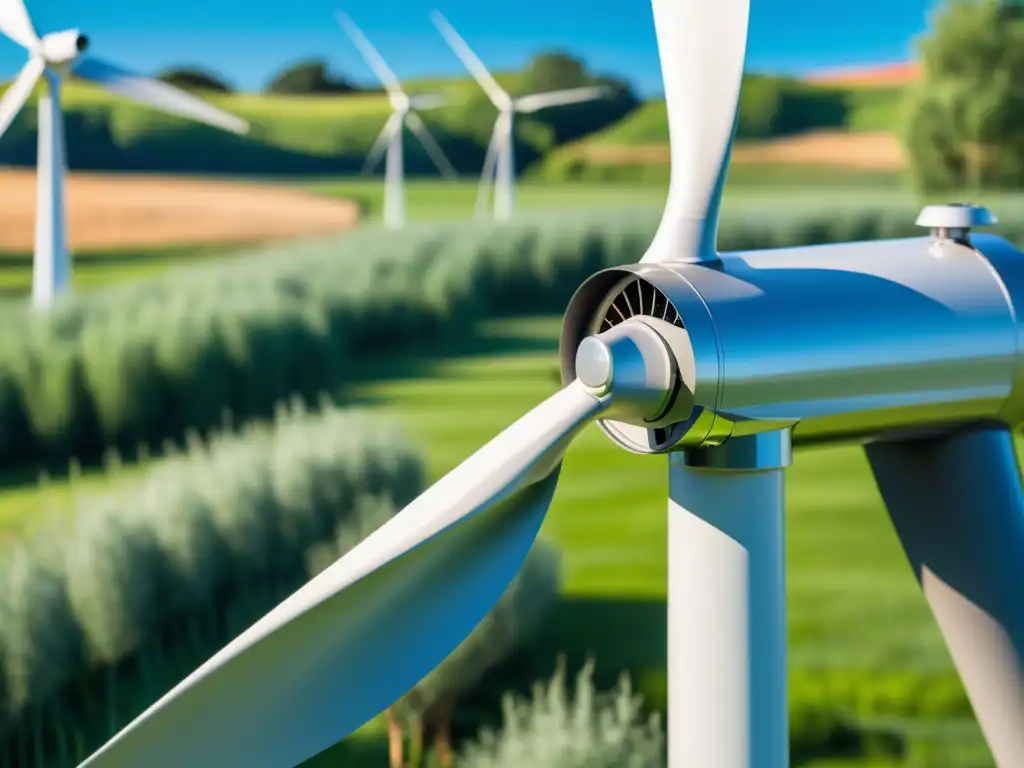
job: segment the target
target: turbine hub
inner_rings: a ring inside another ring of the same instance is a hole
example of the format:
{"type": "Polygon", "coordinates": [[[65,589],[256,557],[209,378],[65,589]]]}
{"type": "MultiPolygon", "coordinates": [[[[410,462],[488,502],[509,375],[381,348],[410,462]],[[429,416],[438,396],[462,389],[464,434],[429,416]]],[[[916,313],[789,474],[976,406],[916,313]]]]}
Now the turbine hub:
{"type": "Polygon", "coordinates": [[[57,66],[71,62],[89,47],[89,38],[76,29],[72,29],[46,35],[41,40],[41,54],[48,64],[57,66]]]}
{"type": "Polygon", "coordinates": [[[684,358],[689,357],[685,331],[653,318],[633,318],[603,332],[583,338],[577,349],[575,359],[575,377],[597,396],[612,395],[612,401],[607,413],[609,417],[644,427],[653,427],[665,421],[671,423],[688,417],[693,409],[692,375],[686,372],[693,365],[684,358]]]}

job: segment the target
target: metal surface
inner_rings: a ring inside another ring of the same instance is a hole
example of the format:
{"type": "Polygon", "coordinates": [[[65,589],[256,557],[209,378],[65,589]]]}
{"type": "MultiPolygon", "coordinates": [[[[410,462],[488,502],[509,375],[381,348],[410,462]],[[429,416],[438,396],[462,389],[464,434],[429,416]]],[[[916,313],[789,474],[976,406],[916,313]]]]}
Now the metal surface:
{"type": "MultiPolygon", "coordinates": [[[[694,466],[683,451],[670,457],[668,543],[668,694],[669,768],[789,768],[786,645],[784,501],[784,468],[790,464],[787,433],[774,433],[736,439],[725,445],[737,445],[730,456],[702,459],[703,467],[694,466]]],[[[710,454],[725,450],[724,446],[704,452],[710,454]]]]}
{"type": "Polygon", "coordinates": [[[868,459],[905,551],[944,636],[979,723],[999,768],[1024,767],[1024,598],[1024,495],[1013,439],[1006,428],[987,427],[926,439],[870,443],[866,448],[868,459]]]}
{"type": "MultiPolygon", "coordinates": [[[[978,236],[980,251],[952,242],[920,238],[726,254],[715,264],[685,263],[630,265],[597,274],[584,284],[568,306],[562,341],[563,377],[572,375],[572,363],[564,353],[599,326],[609,302],[623,286],[638,276],[660,288],[680,315],[695,353],[695,410],[689,423],[675,425],[656,450],[710,446],[731,437],[793,426],[795,441],[804,443],[863,439],[891,430],[920,430],[985,419],[1022,418],[1024,410],[1017,308],[1024,306],[1024,256],[1000,237],[978,236]]],[[[603,422],[606,431],[629,449],[647,452],[644,435],[603,422]]]]}
{"type": "Polygon", "coordinates": [[[974,227],[994,225],[998,221],[994,214],[985,207],[961,203],[930,205],[923,208],[916,221],[916,225],[933,229],[946,228],[969,229],[974,227]]]}

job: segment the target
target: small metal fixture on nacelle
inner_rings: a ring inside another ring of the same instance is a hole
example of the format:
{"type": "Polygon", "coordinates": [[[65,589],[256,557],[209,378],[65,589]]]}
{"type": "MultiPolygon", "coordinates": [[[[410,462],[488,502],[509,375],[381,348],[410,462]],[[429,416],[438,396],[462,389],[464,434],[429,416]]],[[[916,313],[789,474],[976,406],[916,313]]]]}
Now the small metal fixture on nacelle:
{"type": "Polygon", "coordinates": [[[614,441],[634,452],[651,453],[716,446],[731,438],[790,428],[797,443],[856,440],[977,421],[1015,424],[1024,419],[1024,360],[1018,354],[1016,315],[1024,305],[1024,255],[1004,239],[985,234],[966,241],[970,227],[995,221],[986,210],[964,206],[927,207],[918,221],[937,230],[932,237],[852,243],[722,254],[716,262],[640,263],[604,270],[587,280],[572,299],[565,317],[561,346],[563,381],[575,379],[575,352],[584,339],[633,318],[654,324],[667,341],[674,333],[685,339],[693,357],[693,409],[687,420],[625,423],[610,415],[599,423],[614,441]]]}

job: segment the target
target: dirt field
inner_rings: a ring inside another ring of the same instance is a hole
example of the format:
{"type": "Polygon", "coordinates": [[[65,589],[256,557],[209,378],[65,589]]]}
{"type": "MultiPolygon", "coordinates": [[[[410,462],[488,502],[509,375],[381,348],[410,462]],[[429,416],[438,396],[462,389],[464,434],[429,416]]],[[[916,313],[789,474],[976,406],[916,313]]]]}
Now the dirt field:
{"type": "MultiPolygon", "coordinates": [[[[868,133],[854,134],[838,132],[818,132],[768,141],[737,144],[733,149],[732,162],[738,164],[811,164],[871,170],[900,170],[906,165],[903,152],[896,137],[887,133],[868,133]]],[[[589,161],[610,164],[656,164],[668,162],[669,150],[668,145],[626,146],[584,145],[579,148],[589,161]]]]}
{"type": "MultiPolygon", "coordinates": [[[[232,182],[168,177],[91,174],[70,174],[66,186],[68,237],[72,249],[253,242],[336,231],[354,226],[358,217],[357,206],[350,201],[321,197],[299,190],[232,182]]],[[[35,170],[0,169],[0,251],[30,251],[34,240],[35,170]]]]}

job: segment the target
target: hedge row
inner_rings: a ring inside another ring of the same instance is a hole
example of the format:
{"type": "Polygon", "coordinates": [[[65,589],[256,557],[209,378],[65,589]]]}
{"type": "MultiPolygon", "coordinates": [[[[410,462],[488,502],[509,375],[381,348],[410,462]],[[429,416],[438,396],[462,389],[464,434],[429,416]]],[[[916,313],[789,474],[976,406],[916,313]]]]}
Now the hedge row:
{"type": "Polygon", "coordinates": [[[327,408],[317,419],[305,415],[300,407],[280,408],[274,424],[248,425],[241,436],[219,435],[157,465],[119,495],[80,499],[70,530],[43,530],[4,555],[0,567],[0,764],[8,766],[72,766],[244,628],[309,578],[309,558],[319,542],[342,539],[354,543],[420,492],[423,482],[421,463],[396,432],[359,416],[327,408]]]}
{"type": "MultiPolygon", "coordinates": [[[[258,251],[246,256],[191,267],[159,279],[65,298],[49,313],[32,312],[25,304],[5,305],[0,313],[0,462],[97,456],[108,444],[128,451],[140,443],[158,444],[167,439],[181,440],[186,426],[204,432],[216,426],[227,408],[242,420],[268,415],[276,401],[295,393],[308,397],[358,376],[360,358],[468,332],[478,319],[503,313],[560,311],[582,279],[602,267],[636,261],[646,249],[661,213],[645,208],[525,216],[510,224],[463,222],[421,224],[398,235],[375,228],[258,251]]],[[[916,211],[854,209],[808,217],[797,212],[759,206],[729,211],[721,230],[721,248],[731,250],[911,235],[916,211]]]]}

